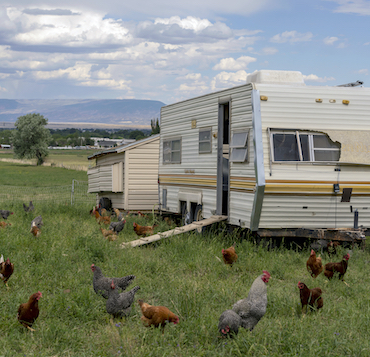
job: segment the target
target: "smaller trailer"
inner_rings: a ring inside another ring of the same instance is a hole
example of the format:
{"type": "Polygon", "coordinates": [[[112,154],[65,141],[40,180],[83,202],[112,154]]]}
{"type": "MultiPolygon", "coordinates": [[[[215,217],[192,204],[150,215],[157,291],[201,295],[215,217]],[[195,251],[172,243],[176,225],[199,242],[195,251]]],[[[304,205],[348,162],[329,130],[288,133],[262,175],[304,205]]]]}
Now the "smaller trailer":
{"type": "Polygon", "coordinates": [[[110,199],[114,208],[128,210],[139,210],[144,211],[153,209],[153,207],[158,208],[158,169],[159,147],[159,134],[125,145],[102,151],[88,157],[89,160],[96,160],[96,165],[88,170],[88,193],[97,193],[97,204],[102,196],[110,199]]]}

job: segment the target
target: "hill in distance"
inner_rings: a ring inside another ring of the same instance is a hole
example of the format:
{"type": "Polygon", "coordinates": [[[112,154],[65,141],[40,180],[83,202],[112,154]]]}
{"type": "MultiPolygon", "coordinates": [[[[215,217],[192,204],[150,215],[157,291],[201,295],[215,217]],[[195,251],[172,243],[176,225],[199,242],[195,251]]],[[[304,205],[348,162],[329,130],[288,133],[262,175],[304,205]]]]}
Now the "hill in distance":
{"type": "Polygon", "coordinates": [[[100,127],[123,128],[150,128],[150,120],[160,117],[160,108],[165,105],[163,102],[151,100],[121,99],[105,100],[23,100],[0,99],[0,127],[14,127],[14,123],[18,117],[31,113],[38,113],[43,115],[48,121],[50,128],[65,128],[69,127],[84,128],[96,128],[100,127]]]}

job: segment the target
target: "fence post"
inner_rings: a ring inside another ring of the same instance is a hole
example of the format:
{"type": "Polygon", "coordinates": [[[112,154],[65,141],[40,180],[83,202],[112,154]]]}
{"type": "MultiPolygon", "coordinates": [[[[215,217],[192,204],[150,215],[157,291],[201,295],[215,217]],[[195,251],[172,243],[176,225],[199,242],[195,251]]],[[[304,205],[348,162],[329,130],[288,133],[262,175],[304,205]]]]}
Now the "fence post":
{"type": "Polygon", "coordinates": [[[71,205],[73,205],[74,191],[74,185],[75,179],[73,179],[72,182],[71,198],[71,205]]]}

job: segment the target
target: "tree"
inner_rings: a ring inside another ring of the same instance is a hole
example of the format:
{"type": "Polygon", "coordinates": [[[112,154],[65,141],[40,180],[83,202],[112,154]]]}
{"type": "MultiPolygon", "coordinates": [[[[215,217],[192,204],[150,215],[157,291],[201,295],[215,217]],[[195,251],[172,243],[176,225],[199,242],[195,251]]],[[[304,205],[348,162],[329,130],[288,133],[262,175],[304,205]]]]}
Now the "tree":
{"type": "Polygon", "coordinates": [[[24,116],[19,117],[15,123],[16,130],[12,134],[12,140],[15,156],[22,159],[23,158],[29,159],[36,158],[37,160],[37,165],[41,165],[44,162],[45,158],[48,154],[48,145],[51,138],[49,130],[45,127],[49,120],[42,115],[37,113],[31,113],[24,116]]]}
{"type": "Polygon", "coordinates": [[[152,119],[151,122],[151,134],[149,135],[152,135],[160,133],[160,127],[158,118],[156,119],[152,119]]]}

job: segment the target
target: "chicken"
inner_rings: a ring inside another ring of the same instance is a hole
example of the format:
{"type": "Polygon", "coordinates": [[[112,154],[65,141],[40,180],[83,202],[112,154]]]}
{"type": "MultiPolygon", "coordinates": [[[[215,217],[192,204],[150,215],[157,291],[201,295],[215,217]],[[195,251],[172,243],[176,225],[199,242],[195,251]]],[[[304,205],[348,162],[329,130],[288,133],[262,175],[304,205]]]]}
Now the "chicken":
{"type": "Polygon", "coordinates": [[[238,314],[241,318],[241,326],[252,331],[261,318],[263,317],[266,311],[267,305],[267,284],[270,278],[270,273],[264,270],[262,275],[258,276],[253,282],[248,294],[247,298],[240,300],[233,305],[232,310],[238,314]]]}
{"type": "Polygon", "coordinates": [[[99,267],[93,264],[92,263],[91,269],[93,273],[93,287],[95,292],[99,295],[106,299],[108,298],[108,293],[110,289],[111,282],[113,281],[116,287],[121,290],[125,290],[128,286],[135,279],[135,275],[129,275],[124,277],[118,278],[113,278],[105,277],[99,267]]]}
{"type": "Polygon", "coordinates": [[[305,307],[307,312],[307,305],[311,306],[310,307],[319,309],[323,307],[322,289],[321,291],[321,289],[317,287],[317,288],[310,289],[303,283],[302,282],[298,282],[298,287],[300,290],[300,297],[302,308],[302,313],[305,313],[304,310],[305,307]]]}
{"type": "Polygon", "coordinates": [[[105,239],[109,240],[110,241],[115,241],[117,238],[117,234],[112,230],[108,230],[101,228],[100,229],[105,239]]]}
{"type": "Polygon", "coordinates": [[[337,252],[336,248],[341,245],[340,244],[340,243],[336,241],[331,241],[327,243],[328,255],[331,256],[336,255],[337,253],[337,252]]]}
{"type": "Polygon", "coordinates": [[[11,226],[11,223],[3,221],[0,222],[0,227],[3,228],[8,227],[6,226],[11,226]]]}
{"type": "Polygon", "coordinates": [[[25,212],[32,212],[34,210],[34,206],[31,200],[28,207],[25,203],[23,203],[23,207],[25,212]]]}
{"type": "Polygon", "coordinates": [[[94,213],[96,219],[99,224],[104,223],[102,224],[109,225],[111,221],[111,220],[110,216],[104,216],[100,215],[98,211],[96,209],[94,213]]]}
{"type": "Polygon", "coordinates": [[[31,224],[31,228],[30,232],[36,237],[38,237],[41,233],[41,228],[43,224],[42,217],[40,214],[39,216],[38,216],[32,220],[31,224]]]}
{"type": "Polygon", "coordinates": [[[32,331],[36,331],[35,330],[31,328],[31,327],[39,315],[39,311],[38,302],[41,297],[42,297],[42,294],[39,290],[38,292],[31,295],[27,303],[24,303],[19,306],[18,311],[17,317],[20,323],[32,331]]]}
{"type": "Polygon", "coordinates": [[[172,312],[165,306],[153,306],[146,303],[142,300],[138,300],[142,313],[141,319],[144,325],[148,327],[152,326],[157,327],[161,326],[162,332],[164,332],[164,328],[167,322],[171,322],[175,324],[179,323],[179,317],[172,312]]]}
{"type": "Polygon", "coordinates": [[[314,250],[312,248],[311,251],[310,256],[306,263],[306,266],[308,271],[314,279],[315,278],[323,271],[322,261],[321,257],[316,257],[316,254],[314,250]]]}
{"type": "Polygon", "coordinates": [[[122,220],[118,222],[112,222],[110,223],[109,230],[113,230],[113,232],[119,234],[123,229],[126,222],[126,220],[122,220]]]}
{"type": "Polygon", "coordinates": [[[238,257],[235,250],[235,242],[230,248],[226,249],[222,249],[223,260],[225,264],[230,265],[232,268],[233,263],[234,263],[237,261],[238,257]]]}
{"type": "Polygon", "coordinates": [[[148,216],[139,211],[137,211],[137,215],[140,217],[145,218],[148,216]]]}
{"type": "Polygon", "coordinates": [[[153,235],[154,233],[154,227],[158,226],[155,224],[154,224],[151,226],[142,226],[134,222],[133,225],[135,233],[139,236],[153,235]]]}
{"type": "Polygon", "coordinates": [[[32,226],[30,232],[36,237],[37,237],[41,234],[41,230],[36,226],[32,226]]]}
{"type": "Polygon", "coordinates": [[[108,298],[106,302],[106,311],[110,314],[115,318],[117,318],[125,316],[129,316],[131,310],[131,306],[134,301],[135,294],[140,288],[140,286],[135,286],[134,288],[127,292],[118,293],[115,285],[113,281],[111,281],[110,288],[108,292],[108,298]]]}
{"type": "Polygon", "coordinates": [[[335,263],[327,263],[324,268],[324,275],[329,279],[333,278],[334,274],[338,272],[338,278],[342,280],[346,272],[348,265],[348,261],[351,255],[347,254],[345,255],[344,255],[341,262],[335,263]]]}
{"type": "Polygon", "coordinates": [[[235,312],[232,310],[225,310],[221,315],[219,319],[218,329],[222,336],[223,337],[233,337],[233,336],[238,334],[239,328],[241,326],[242,320],[240,316],[235,312]]]}
{"type": "Polygon", "coordinates": [[[90,215],[95,217],[95,212],[100,208],[98,206],[94,206],[90,211],[90,213],[89,211],[90,215]]]}
{"type": "Polygon", "coordinates": [[[1,255],[0,260],[0,277],[3,281],[6,286],[8,287],[7,281],[8,281],[10,277],[13,273],[14,269],[14,264],[10,262],[10,261],[9,257],[5,262],[3,256],[4,255],[1,255]]]}
{"type": "Polygon", "coordinates": [[[122,221],[123,220],[123,216],[122,212],[121,212],[116,208],[114,208],[114,211],[116,214],[118,221],[122,221]]]}
{"type": "Polygon", "coordinates": [[[40,215],[38,216],[32,220],[31,224],[31,228],[35,226],[40,229],[43,225],[42,216],[40,215]]]}
{"type": "Polygon", "coordinates": [[[13,212],[12,212],[8,210],[0,210],[0,214],[2,217],[2,218],[6,220],[7,219],[9,215],[13,215],[13,212]]]}

